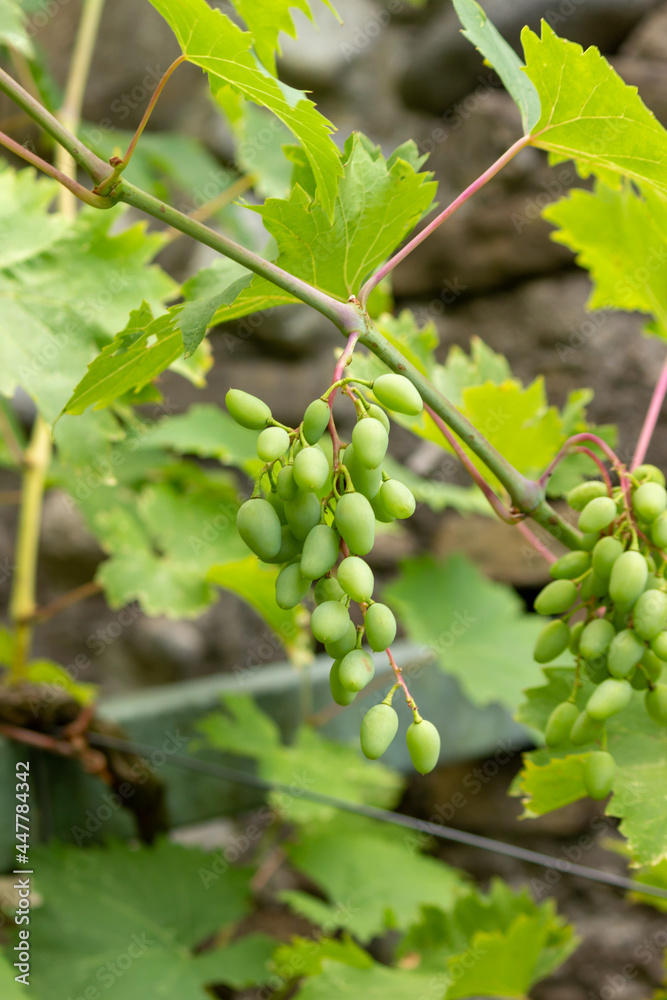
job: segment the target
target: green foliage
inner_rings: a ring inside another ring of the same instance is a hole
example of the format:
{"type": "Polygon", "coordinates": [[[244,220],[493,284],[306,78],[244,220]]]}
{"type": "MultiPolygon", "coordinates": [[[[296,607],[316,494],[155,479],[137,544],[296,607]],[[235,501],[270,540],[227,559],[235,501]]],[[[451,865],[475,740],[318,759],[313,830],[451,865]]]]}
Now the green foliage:
{"type": "MultiPolygon", "coordinates": [[[[258,65],[252,53],[253,37],[239,28],[218,10],[212,10],[204,0],[151,0],[152,4],[170,25],[187,59],[207,72],[214,95],[227,85],[247,99],[270,110],[285,124],[301,143],[311,165],[326,216],[331,219],[337,179],[341,172],[339,157],[330,135],[333,127],[300,92],[281,84],[258,65]]],[[[264,37],[272,31],[270,22],[264,29],[264,37]]]]}
{"type": "Polygon", "coordinates": [[[226,714],[217,713],[209,716],[200,723],[200,729],[214,747],[247,757],[257,762],[258,773],[267,780],[282,783],[295,789],[290,797],[280,792],[270,796],[270,800],[280,814],[296,822],[324,821],[335,815],[331,806],[309,801],[300,797],[300,789],[305,788],[354,802],[365,802],[387,808],[395,804],[401,783],[396,774],[379,763],[370,769],[356,748],[327,740],[309,726],[301,726],[289,746],[282,744],[277,726],[246,695],[223,698],[226,714]]]}
{"type": "MultiPolygon", "coordinates": [[[[312,20],[312,0],[233,0],[234,5],[246,24],[253,38],[253,47],[266,68],[275,75],[276,70],[274,53],[281,54],[278,38],[280,31],[284,32],[292,37],[296,37],[296,30],[289,8],[299,9],[312,20]]],[[[328,0],[321,0],[334,14],[335,10],[328,0]]]]}
{"type": "Polygon", "coordinates": [[[525,76],[523,65],[514,51],[491,22],[482,8],[473,0],[454,0],[454,7],[459,18],[464,27],[462,33],[471,43],[475,45],[487,61],[494,67],[508,91],[521,111],[524,132],[529,133],[540,117],[540,99],[534,84],[525,76]]]}
{"type": "Polygon", "coordinates": [[[537,616],[524,614],[522,602],[510,588],[489,581],[463,556],[455,555],[440,563],[429,555],[401,564],[401,578],[385,589],[384,598],[395,610],[410,639],[432,650],[441,669],[456,677],[467,697],[480,706],[497,701],[512,710],[518,706],[523,689],[537,682],[541,674],[539,666],[532,661],[532,649],[542,624],[537,616]]]}
{"type": "Polygon", "coordinates": [[[537,90],[541,105],[541,116],[531,129],[531,144],[548,151],[552,164],[573,158],[582,177],[593,173],[615,189],[620,186],[622,176],[667,193],[665,166],[667,154],[667,132],[639,98],[636,88],[625,83],[595,47],[584,50],[577,44],[558,37],[544,20],[540,37],[526,27],[521,35],[527,65],[525,71],[537,90]]]}
{"type": "Polygon", "coordinates": [[[125,324],[129,312],[143,296],[156,310],[165,297],[173,293],[175,286],[163,271],[150,263],[162,244],[161,236],[147,234],[145,224],[136,224],[112,236],[110,230],[123,214],[122,208],[104,212],[85,208],[73,222],[46,211],[55,191],[51,181],[37,181],[27,172],[15,183],[8,169],[0,175],[5,183],[0,183],[0,212],[7,220],[7,231],[0,256],[9,265],[0,270],[0,307],[3,318],[4,353],[0,382],[0,393],[11,396],[18,384],[31,396],[46,420],[53,423],[96,352],[125,324]],[[11,200],[16,194],[29,210],[29,229],[10,223],[14,210],[11,200]]]}
{"type": "Polygon", "coordinates": [[[11,47],[29,59],[34,53],[32,43],[26,31],[26,17],[19,0],[0,0],[0,44],[11,47]]]}
{"type": "MultiPolygon", "coordinates": [[[[634,863],[652,866],[667,857],[667,799],[662,792],[667,786],[667,731],[647,716],[643,702],[644,692],[636,691],[629,706],[607,721],[608,748],[617,764],[612,796],[606,807],[606,813],[621,820],[620,828],[627,841],[634,863]]],[[[527,816],[541,815],[587,795],[583,777],[583,763],[588,752],[598,749],[594,743],[583,750],[570,743],[557,750],[538,750],[526,756],[525,767],[515,791],[523,796],[527,816]]],[[[545,669],[546,685],[528,690],[518,719],[539,732],[544,732],[547,718],[555,706],[569,697],[574,676],[574,667],[550,667],[545,669]]],[[[577,696],[577,704],[582,709],[595,687],[586,679],[577,696]]]]}
{"type": "Polygon", "coordinates": [[[667,204],[664,197],[647,187],[640,193],[627,184],[617,191],[599,181],[593,192],[578,190],[544,210],[543,216],[559,228],[552,238],[578,253],[577,262],[590,272],[594,285],[588,304],[589,309],[613,309],[642,312],[652,317],[655,323],[649,330],[667,340],[667,239],[664,232],[667,222],[667,204]]]}
{"type": "MultiPolygon", "coordinates": [[[[435,192],[430,173],[419,172],[425,158],[419,156],[414,142],[405,142],[386,161],[379,148],[359,133],[353,133],[340,156],[341,172],[333,192],[333,222],[330,218],[319,187],[315,187],[313,172],[296,152],[292,191],[287,199],[268,198],[263,205],[255,208],[279,250],[274,262],[283,269],[344,301],[359,289],[362,282],[406,236],[431,205],[435,192]]],[[[254,277],[249,286],[230,307],[220,309],[215,318],[219,321],[233,319],[268,307],[297,301],[293,296],[261,277],[254,277]]]]}
{"type": "Polygon", "coordinates": [[[31,913],[31,986],[38,1000],[61,1000],[81,994],[92,985],[103,986],[111,1000],[138,1000],[152,994],[171,1000],[205,1000],[205,984],[214,981],[240,986],[268,979],[267,961],[272,947],[265,938],[243,939],[239,944],[198,954],[196,949],[215,933],[236,922],[249,911],[249,870],[228,870],[222,879],[207,886],[200,875],[216,858],[198,850],[188,850],[165,841],[139,851],[117,843],[103,849],[81,849],[55,845],[35,852],[35,885],[45,902],[31,913]]]}

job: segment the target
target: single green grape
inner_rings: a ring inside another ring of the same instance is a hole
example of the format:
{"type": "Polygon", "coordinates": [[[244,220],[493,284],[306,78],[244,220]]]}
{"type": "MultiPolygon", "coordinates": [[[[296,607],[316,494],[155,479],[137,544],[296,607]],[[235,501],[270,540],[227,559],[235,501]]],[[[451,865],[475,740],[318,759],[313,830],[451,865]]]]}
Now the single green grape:
{"type": "Polygon", "coordinates": [[[344,604],[337,601],[326,601],[315,608],[311,616],[311,630],[315,638],[324,643],[332,642],[341,638],[347,630],[350,620],[348,611],[344,604]]]}
{"type": "Polygon", "coordinates": [[[326,524],[317,524],[309,532],[303,544],[303,550],[301,558],[301,573],[312,580],[321,578],[332,569],[338,559],[340,539],[336,531],[330,526],[326,524]]]}
{"type": "Polygon", "coordinates": [[[577,550],[566,553],[550,566],[549,572],[552,578],[558,580],[562,579],[571,580],[578,578],[582,575],[590,568],[591,562],[591,554],[587,552],[577,550]]]}
{"type": "Polygon", "coordinates": [[[261,559],[270,560],[278,554],[282,542],[281,525],[279,517],[272,505],[266,500],[259,498],[254,498],[245,502],[238,510],[236,524],[239,535],[249,548],[261,559]]]}
{"type": "Polygon", "coordinates": [[[600,531],[609,526],[615,519],[617,515],[617,509],[615,501],[609,497],[597,497],[589,502],[581,513],[578,520],[578,526],[581,531],[589,533],[600,531]]]}
{"type": "Polygon", "coordinates": [[[630,702],[632,695],[632,688],[629,682],[624,679],[609,678],[605,680],[595,689],[590,697],[586,706],[586,712],[592,718],[602,722],[611,716],[623,710],[630,702]]]}
{"type": "Polygon", "coordinates": [[[545,737],[546,745],[551,748],[557,748],[566,744],[569,740],[573,726],[579,715],[579,711],[574,703],[568,701],[560,704],[553,709],[546,724],[545,737]]]}
{"type": "Polygon", "coordinates": [[[625,551],[615,561],[612,568],[609,585],[609,593],[613,601],[621,606],[632,605],[643,591],[648,577],[648,570],[646,559],[638,551],[625,551]]]}
{"type": "Polygon", "coordinates": [[[359,603],[368,602],[372,597],[374,586],[374,576],[372,570],[364,560],[357,556],[349,556],[342,560],[338,568],[337,577],[339,583],[343,589],[351,598],[359,603]]]}
{"type": "Polygon", "coordinates": [[[366,638],[371,649],[377,652],[385,650],[393,643],[397,630],[397,625],[395,617],[391,610],[386,605],[379,603],[374,603],[367,609],[364,620],[366,638]]]}
{"type": "Polygon", "coordinates": [[[541,615],[551,615],[563,613],[574,604],[577,596],[577,590],[575,584],[568,580],[557,580],[547,585],[538,595],[534,604],[535,610],[541,615]]]}
{"type": "Polygon", "coordinates": [[[290,441],[288,433],[282,428],[278,427],[267,427],[260,434],[257,441],[257,452],[258,456],[263,462],[268,463],[275,461],[285,454],[289,446],[290,441]]]}
{"type": "Polygon", "coordinates": [[[260,430],[265,427],[272,416],[271,411],[267,404],[257,397],[238,389],[231,389],[227,392],[225,401],[228,411],[237,424],[248,429],[260,430]]]}
{"type": "Polygon", "coordinates": [[[634,491],[632,498],[632,505],[635,512],[640,519],[648,523],[652,522],[667,510],[667,492],[664,487],[654,482],[645,482],[634,491]]]}
{"type": "Polygon", "coordinates": [[[383,482],[379,492],[380,503],[389,516],[398,519],[406,519],[414,513],[416,506],[415,498],[411,490],[402,483],[394,479],[388,479],[383,482]]]}
{"type": "Polygon", "coordinates": [[[394,374],[385,374],[375,379],[372,388],[373,393],[379,402],[388,409],[408,415],[417,416],[422,412],[423,402],[417,390],[409,380],[402,375],[394,374]]]}
{"type": "Polygon", "coordinates": [[[352,434],[352,444],[359,462],[363,466],[368,469],[374,469],[380,466],[386,454],[388,446],[388,432],[381,422],[371,417],[363,417],[356,425],[352,434]]]}
{"type": "Polygon", "coordinates": [[[303,436],[309,445],[315,445],[322,437],[329,423],[330,417],[330,409],[328,403],[321,399],[317,399],[310,403],[305,412],[302,424],[303,436]]]}
{"type": "Polygon", "coordinates": [[[533,654],[536,662],[543,664],[547,663],[559,656],[568,646],[570,639],[570,630],[567,624],[560,619],[556,619],[546,624],[541,631],[537,638],[533,654]]]}
{"type": "Polygon", "coordinates": [[[284,567],[279,574],[276,580],[276,602],[280,608],[287,610],[296,607],[305,597],[310,589],[311,581],[301,574],[299,563],[295,562],[284,567]]]}
{"type": "Polygon", "coordinates": [[[378,759],[386,751],[396,735],[399,721],[396,711],[389,705],[381,703],[371,707],[362,720],[360,735],[360,743],[363,754],[368,758],[372,760],[378,759]]]}
{"type": "Polygon", "coordinates": [[[316,491],[323,487],[329,475],[329,463],[325,454],[317,445],[303,447],[295,456],[293,466],[294,478],[299,488],[304,491],[316,491]]]}
{"type": "Polygon", "coordinates": [[[616,771],[616,765],[614,759],[608,751],[597,751],[588,755],[584,764],[584,782],[589,796],[595,800],[601,800],[607,797],[611,792],[616,771]]]}
{"type": "Polygon", "coordinates": [[[582,483],[570,490],[566,497],[568,505],[574,510],[581,512],[587,505],[590,501],[599,497],[604,497],[608,496],[608,489],[604,482],[593,480],[582,483]]]}
{"type": "Polygon", "coordinates": [[[356,692],[361,690],[372,680],[375,670],[373,659],[368,653],[361,649],[354,649],[342,658],[339,669],[339,675],[341,683],[346,689],[356,692]]]}
{"type": "Polygon", "coordinates": [[[370,503],[366,497],[357,492],[343,494],[337,504],[334,519],[335,526],[353,554],[366,555],[373,547],[375,536],[375,517],[370,503]]]}
{"type": "Polygon", "coordinates": [[[416,770],[421,774],[425,774],[433,770],[439,761],[441,742],[437,728],[431,723],[424,719],[420,721],[414,721],[407,730],[406,738],[409,754],[416,770]]]}

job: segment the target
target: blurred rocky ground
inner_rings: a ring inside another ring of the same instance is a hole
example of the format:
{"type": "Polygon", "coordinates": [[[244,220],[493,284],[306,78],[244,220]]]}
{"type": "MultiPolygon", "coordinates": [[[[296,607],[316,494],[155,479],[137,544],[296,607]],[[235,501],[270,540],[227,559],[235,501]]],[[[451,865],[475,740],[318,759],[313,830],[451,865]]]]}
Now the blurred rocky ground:
{"type": "MultiPolygon", "coordinates": [[[[394,275],[397,306],[414,308],[422,322],[434,320],[441,338],[441,357],[455,343],[467,348],[473,334],[507,356],[515,373],[526,382],[544,372],[550,401],[562,405],[569,391],[586,385],[596,390],[589,416],[598,423],[620,423],[620,451],[627,456],[635,442],[664,351],[659,342],[641,337],[641,318],[622,314],[586,314],[589,283],[567,250],[552,241],[539,209],[579,182],[568,163],[550,169],[542,152],[529,148],[399,267],[394,275]]],[[[474,49],[462,38],[449,0],[434,0],[416,8],[400,0],[338,0],[342,27],[322,8],[319,32],[297,13],[301,41],[285,40],[280,69],[285,82],[310,90],[322,111],[338,125],[341,144],[352,129],[362,130],[388,153],[405,140],[414,138],[439,182],[439,202],[446,205],[519,136],[519,118],[513,104],[474,49]]],[[[243,667],[261,645],[265,661],[281,657],[249,611],[227,594],[198,623],[147,620],[140,613],[110,613],[100,597],[75,606],[38,631],[37,652],[71,664],[82,649],[92,658],[85,679],[101,680],[112,690],[243,667]]],[[[321,318],[298,306],[266,317],[248,337],[242,329],[221,330],[212,337],[217,363],[203,393],[174,377],[163,384],[171,408],[180,409],[197,400],[221,401],[230,384],[249,389],[269,402],[277,418],[293,424],[329,378],[337,335],[321,318]]],[[[667,2],[656,0],[486,0],[486,10],[517,49],[521,27],[546,17],[558,33],[587,45],[597,45],[667,125],[667,2]]],[[[125,129],[136,126],[156,81],[178,51],[168,29],[146,1],[116,0],[106,6],[85,107],[86,120],[125,129]]],[[[536,586],[543,574],[508,527],[468,521],[465,532],[447,514],[436,516],[421,507],[410,532],[388,538],[375,556],[380,575],[390,574],[398,559],[422,547],[441,553],[473,546],[494,576],[524,588],[536,586]],[[483,527],[484,545],[475,544],[483,527]]],[[[43,603],[91,577],[102,554],[85,538],[75,513],[55,494],[46,499],[39,598],[43,603]]],[[[158,103],[150,127],[179,129],[204,139],[223,165],[231,154],[231,135],[212,112],[200,71],[183,66],[158,103]]],[[[36,35],[48,51],[56,79],[64,79],[80,7],[74,0],[62,0],[36,35]]],[[[206,258],[179,239],[162,261],[181,278],[206,258]]],[[[14,511],[4,507],[0,527],[0,566],[11,560],[14,511]]],[[[649,456],[667,468],[667,439],[663,417],[649,456]]],[[[409,458],[415,443],[398,428],[394,436],[397,456],[409,458]]],[[[0,573],[3,597],[9,585],[0,573]]]]}

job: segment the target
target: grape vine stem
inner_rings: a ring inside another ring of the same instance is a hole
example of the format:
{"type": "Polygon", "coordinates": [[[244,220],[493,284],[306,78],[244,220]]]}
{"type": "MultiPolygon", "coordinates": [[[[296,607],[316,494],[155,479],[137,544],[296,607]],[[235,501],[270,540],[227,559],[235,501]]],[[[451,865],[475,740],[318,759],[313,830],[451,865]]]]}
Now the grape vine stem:
{"type": "Polygon", "coordinates": [[[399,684],[403,690],[409,707],[416,711],[416,704],[411,694],[403,677],[401,668],[398,666],[390,648],[387,648],[386,652],[393,671],[399,684]]]}
{"type": "Polygon", "coordinates": [[[631,471],[643,463],[657,424],[667,390],[667,359],[666,359],[655,387],[642,429],[630,467],[631,471]]]}

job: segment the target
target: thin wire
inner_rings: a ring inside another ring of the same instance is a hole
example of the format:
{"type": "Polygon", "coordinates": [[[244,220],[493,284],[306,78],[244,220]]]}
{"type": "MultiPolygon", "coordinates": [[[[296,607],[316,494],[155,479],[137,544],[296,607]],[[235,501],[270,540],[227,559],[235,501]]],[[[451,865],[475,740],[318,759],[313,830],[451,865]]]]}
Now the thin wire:
{"type": "MultiPolygon", "coordinates": [[[[300,796],[336,809],[410,829],[436,838],[459,843],[558,871],[562,873],[640,893],[667,899],[667,890],[639,882],[629,878],[571,862],[514,845],[372,806],[355,803],[312,790],[300,789],[300,796]]],[[[290,785],[269,781],[253,774],[195,758],[171,753],[165,762],[174,766],[267,791],[276,791],[291,794],[290,785]]],[[[160,750],[152,746],[105,735],[89,732],[87,737],[90,744],[148,756],[160,750]]]]}

